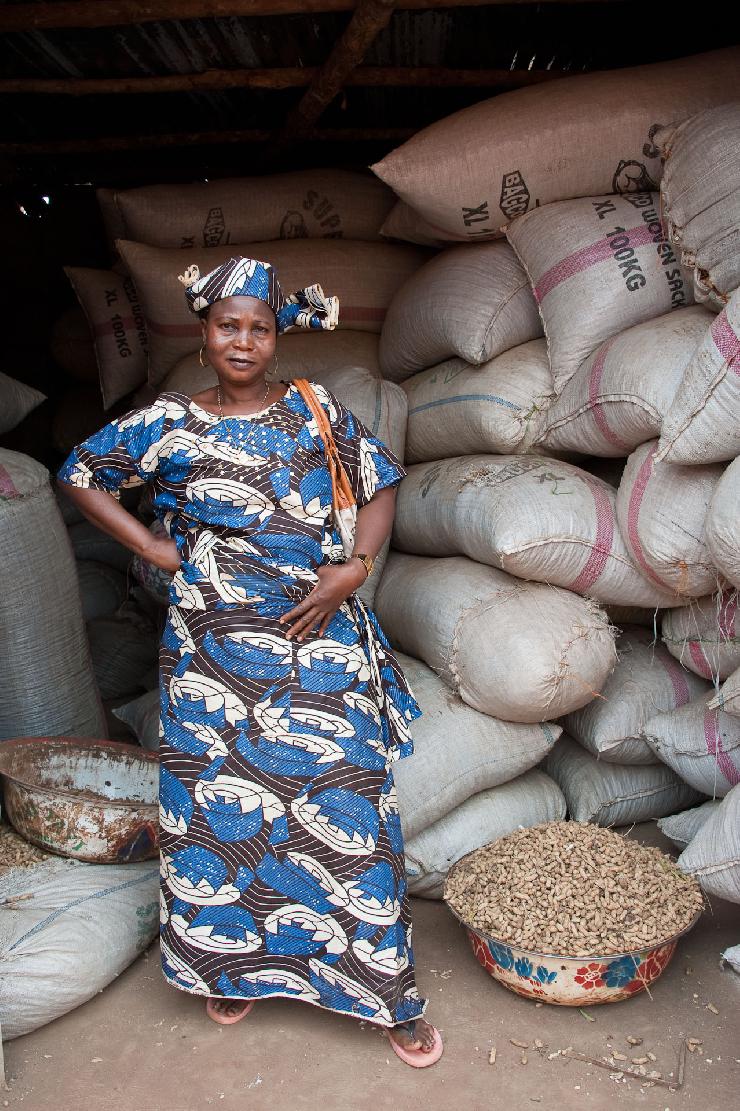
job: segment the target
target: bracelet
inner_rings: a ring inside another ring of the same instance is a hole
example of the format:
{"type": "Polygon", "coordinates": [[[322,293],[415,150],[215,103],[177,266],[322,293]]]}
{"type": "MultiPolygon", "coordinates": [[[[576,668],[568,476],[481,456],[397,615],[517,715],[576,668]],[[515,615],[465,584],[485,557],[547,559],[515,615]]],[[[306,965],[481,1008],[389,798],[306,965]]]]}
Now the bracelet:
{"type": "Polygon", "coordinates": [[[366,578],[368,578],[372,572],[375,560],[369,555],[365,553],[353,552],[351,558],[357,558],[361,560],[366,570],[366,578]]]}

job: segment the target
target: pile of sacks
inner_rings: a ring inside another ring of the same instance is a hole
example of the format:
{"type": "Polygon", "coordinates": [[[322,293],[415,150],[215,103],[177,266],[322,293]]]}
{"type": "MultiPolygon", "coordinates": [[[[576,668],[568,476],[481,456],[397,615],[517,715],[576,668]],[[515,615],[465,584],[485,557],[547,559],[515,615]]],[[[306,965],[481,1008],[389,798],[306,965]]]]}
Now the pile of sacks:
{"type": "Polygon", "coordinates": [[[52,350],[70,375],[87,382],[87,405],[108,408],[137,391],[136,401],[147,401],[166,389],[196,392],[216,379],[199,365],[200,326],[187,307],[178,275],[194,263],[204,274],[233,255],[250,255],[274,264],[286,293],[316,282],[341,300],[340,334],[289,334],[281,344],[279,378],[291,378],[305,373],[307,367],[328,372],[357,363],[378,374],[378,339],[388,306],[399,287],[430,255],[428,248],[384,242],[379,231],[395,199],[391,190],[370,174],[336,169],[300,171],[253,179],[230,179],[187,185],[156,185],[120,191],[97,191],[112,258],[111,270],[70,267],[65,269],[82,309],[68,311],[58,323],[52,350]],[[97,373],[97,388],[90,380],[97,373]]]}
{"type": "MultiPolygon", "coordinates": [[[[740,103],[728,103],[736,50],[633,72],[652,96],[629,98],[636,118],[623,120],[625,152],[642,136],[642,116],[679,122],[650,130],[651,160],[637,171],[628,159],[612,182],[604,174],[615,149],[584,161],[582,142],[563,149],[571,177],[527,175],[530,189],[514,206],[515,174],[502,174],[501,212],[511,219],[489,231],[493,202],[467,209],[456,189],[466,174],[492,181],[495,166],[528,164],[507,129],[513,108],[524,111],[542,90],[508,94],[432,126],[373,168],[403,199],[384,227],[415,242],[453,243],[409,278],[391,304],[380,339],[380,370],[403,386],[409,402],[406,456],[409,476],[400,488],[391,551],[376,597],[377,614],[417,687],[423,663],[445,688],[449,707],[463,704],[492,729],[541,726],[556,740],[539,769],[484,790],[468,776],[480,757],[451,721],[442,759],[425,763],[423,717],[417,727],[421,751],[398,768],[399,795],[410,788],[438,799],[451,774],[477,788],[475,796],[455,799],[445,816],[426,803],[421,834],[411,801],[405,805],[410,890],[436,896],[442,870],[492,837],[484,822],[486,798],[512,829],[538,821],[533,776],[558,784],[572,819],[618,826],[679,813],[707,799],[727,798],[705,834],[715,853],[684,854],[681,864],[701,878],[728,870],[736,880],[722,885],[722,895],[737,899],[738,843],[730,829],[740,777],[740,641],[737,620],[740,556],[740,202],[736,169],[740,155],[740,103]],[[524,814],[515,819],[496,800],[520,787],[524,814]],[[462,156],[478,126],[475,164],[462,156]],[[447,832],[457,823],[464,833],[457,843],[447,832]]],[[[584,129],[590,108],[630,76],[622,71],[559,82],[553,100],[574,105],[587,84],[593,96],[577,102],[584,129]]],[[[528,159],[537,161],[537,128],[548,124],[539,118],[526,128],[528,159]]],[[[541,758],[532,733],[530,768],[541,758]]],[[[478,198],[471,182],[463,183],[466,199],[478,198]]]]}

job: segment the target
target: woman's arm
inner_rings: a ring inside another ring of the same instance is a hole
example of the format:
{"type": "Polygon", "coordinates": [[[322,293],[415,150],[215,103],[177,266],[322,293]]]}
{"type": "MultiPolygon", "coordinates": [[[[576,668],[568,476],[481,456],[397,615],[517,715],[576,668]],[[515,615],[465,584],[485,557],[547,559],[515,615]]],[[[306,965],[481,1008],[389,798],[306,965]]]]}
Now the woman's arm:
{"type": "Polygon", "coordinates": [[[65,494],[91,522],[137,555],[165,570],[172,572],[179,570],[181,560],[175,541],[169,538],[155,537],[145,525],[120,505],[113,495],[96,489],[75,487],[68,483],[60,481],[65,494]]]}
{"type": "MultiPolygon", "coordinates": [[[[365,567],[361,560],[351,558],[343,564],[329,564],[318,568],[319,581],[303,601],[278,620],[280,624],[291,623],[286,633],[286,640],[295,637],[300,641],[318,625],[318,635],[322,636],[342,603],[364,582],[367,576],[365,567]]],[[[357,513],[354,551],[365,553],[375,558],[391,532],[395,513],[396,487],[387,487],[378,491],[357,513]]]]}

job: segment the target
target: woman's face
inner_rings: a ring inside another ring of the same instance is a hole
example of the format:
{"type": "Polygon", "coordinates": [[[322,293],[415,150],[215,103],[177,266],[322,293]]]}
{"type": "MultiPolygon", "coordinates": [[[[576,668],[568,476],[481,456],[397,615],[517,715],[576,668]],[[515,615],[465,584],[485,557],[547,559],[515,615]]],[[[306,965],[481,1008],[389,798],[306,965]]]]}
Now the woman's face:
{"type": "Polygon", "coordinates": [[[201,321],[207,359],[222,383],[236,386],[262,382],[271,370],[277,339],[275,314],[266,303],[254,297],[239,296],[219,300],[212,305],[205,320],[201,321]]]}

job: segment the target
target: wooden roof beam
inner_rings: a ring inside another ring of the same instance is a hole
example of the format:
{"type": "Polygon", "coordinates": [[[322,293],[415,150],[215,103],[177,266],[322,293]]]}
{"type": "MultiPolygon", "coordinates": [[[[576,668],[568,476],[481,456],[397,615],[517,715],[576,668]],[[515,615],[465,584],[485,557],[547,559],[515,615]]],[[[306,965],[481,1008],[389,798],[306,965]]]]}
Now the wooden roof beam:
{"type": "MultiPolygon", "coordinates": [[[[265,143],[273,139],[273,133],[266,129],[212,131],[166,134],[154,134],[39,141],[0,142],[0,156],[19,158],[31,156],[62,156],[76,154],[104,154],[109,152],[128,151],[190,146],[265,143]]],[[[311,129],[301,140],[336,142],[403,142],[416,132],[414,128],[359,128],[311,129]]]]}
{"type": "MultiPolygon", "coordinates": [[[[250,88],[276,90],[308,86],[318,75],[318,67],[282,67],[245,69],[215,69],[198,73],[122,78],[0,78],[0,94],[47,95],[69,96],[211,92],[250,88]]],[[[490,87],[514,89],[564,76],[560,70],[456,69],[434,66],[422,67],[359,66],[344,79],[345,86],[362,87],[490,87]]]]}
{"type": "MultiPolygon", "coordinates": [[[[274,16],[332,13],[355,10],[357,4],[351,0],[179,0],[176,5],[170,0],[70,0],[66,2],[39,1],[0,6],[0,33],[67,28],[91,28],[132,25],[150,22],[225,17],[274,16]]],[[[413,10],[485,6],[497,4],[528,4],[534,8],[534,0],[399,0],[398,9],[413,10]]],[[[568,3],[587,3],[593,0],[567,0],[568,3]]],[[[563,0],[538,0],[539,3],[557,3],[563,0]]],[[[611,4],[624,0],[605,0],[611,4]]]]}

